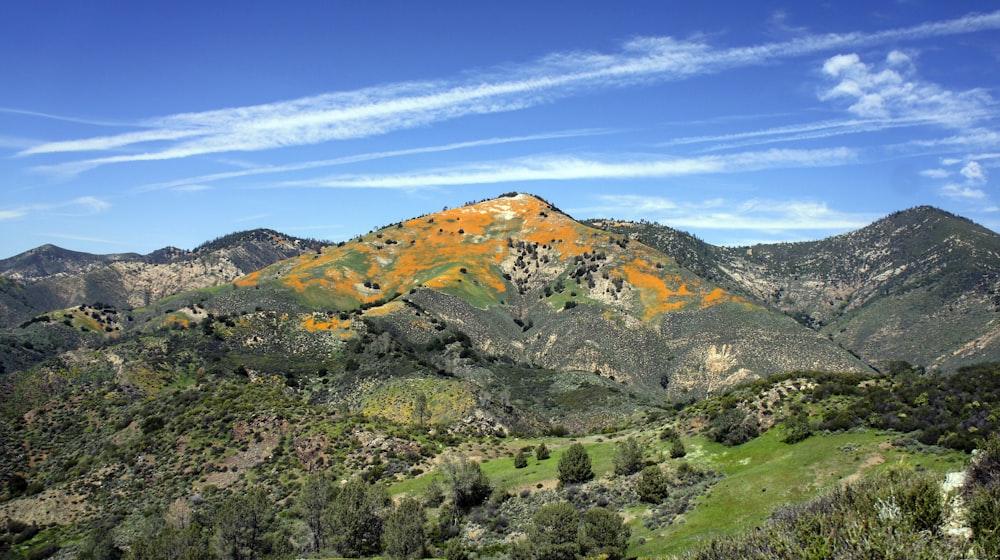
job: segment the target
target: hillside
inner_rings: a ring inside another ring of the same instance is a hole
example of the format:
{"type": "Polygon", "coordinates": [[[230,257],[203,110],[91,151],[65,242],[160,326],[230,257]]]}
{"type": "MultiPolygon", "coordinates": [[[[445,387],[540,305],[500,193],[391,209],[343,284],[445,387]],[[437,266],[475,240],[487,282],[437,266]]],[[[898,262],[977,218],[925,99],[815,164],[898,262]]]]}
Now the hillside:
{"type": "MultiPolygon", "coordinates": [[[[880,375],[839,345],[785,296],[767,299],[770,277],[803,300],[829,278],[843,279],[860,265],[852,261],[827,270],[853,247],[894,237],[894,223],[806,246],[721,249],[653,224],[582,224],[536,196],[510,195],[399,222],[339,244],[303,248],[270,231],[227,236],[184,254],[167,251],[143,258],[169,268],[194,255],[221,255],[236,268],[273,258],[282,246],[295,253],[228,282],[213,281],[134,308],[94,302],[47,310],[1,332],[0,447],[15,451],[0,458],[0,550],[22,559],[98,551],[159,559],[168,550],[184,550],[198,558],[220,555],[219,543],[248,509],[267,513],[259,550],[272,557],[377,555],[381,539],[355,546],[329,533],[332,521],[310,525],[308,498],[317,487],[325,505],[370,501],[383,522],[412,497],[424,522],[426,553],[443,558],[450,546],[486,557],[515,554],[540,510],[568,502],[581,518],[600,507],[629,529],[627,553],[653,557],[686,552],[708,537],[728,538],[764,524],[775,507],[806,500],[878,472],[910,472],[922,498],[941,495],[937,483],[996,431],[997,365],[957,369],[950,378],[901,366],[880,375]],[[580,442],[593,459],[593,479],[561,485],[558,463],[580,442]],[[630,441],[640,442],[640,456],[623,472],[617,454],[630,441]],[[462,476],[481,470],[484,478],[473,482],[474,499],[457,494],[462,476]],[[543,442],[553,454],[516,467],[514,456],[534,453],[543,442]],[[634,468],[655,467],[652,482],[634,468]]],[[[935,219],[911,220],[908,249],[913,265],[882,285],[892,298],[925,291],[950,302],[978,266],[989,273],[991,232],[968,238],[962,219],[940,221],[936,236],[918,237],[935,219]],[[951,260],[966,249],[972,261],[951,260]]],[[[12,303],[27,302],[32,286],[78,276],[64,263],[54,277],[0,284],[12,303]]],[[[890,278],[877,255],[898,253],[885,246],[870,256],[862,277],[890,278]]],[[[864,311],[888,296],[874,289],[839,318],[864,311]]],[[[926,532],[907,534],[925,544],[948,544],[926,532]]],[[[121,263],[95,265],[85,276],[121,263]]],[[[911,482],[891,481],[909,493],[911,482]]]]}
{"type": "Polygon", "coordinates": [[[583,225],[541,200],[528,195],[512,195],[398,223],[322,252],[286,260],[236,281],[237,290],[204,303],[223,312],[246,311],[262,297],[280,301],[281,310],[302,309],[299,320],[305,329],[325,329],[349,339],[356,335],[351,322],[338,315],[354,311],[395,337],[417,344],[429,344],[437,335],[437,324],[456,325],[478,353],[508,362],[553,370],[590,372],[647,391],[665,391],[671,399],[700,395],[738,381],[795,369],[865,370],[865,366],[820,335],[697,276],[668,255],[648,246],[583,225]],[[322,318],[322,313],[337,313],[338,319],[322,318]]]}
{"type": "Polygon", "coordinates": [[[947,371],[979,361],[1000,359],[998,290],[1000,286],[1000,235],[964,219],[930,207],[919,207],[891,215],[857,231],[819,241],[734,248],[714,247],[662,225],[605,221],[595,225],[684,256],[683,264],[753,301],[793,317],[882,369],[899,359],[923,367],[947,371]]]}
{"type": "Polygon", "coordinates": [[[290,237],[270,230],[255,230],[228,235],[190,251],[169,247],[144,255],[132,253],[105,255],[95,255],[71,251],[51,245],[46,245],[0,261],[0,276],[6,280],[0,289],[0,327],[15,325],[40,313],[85,304],[102,303],[121,308],[141,307],[168,296],[184,291],[224,284],[279,260],[317,249],[322,243],[290,237]]]}

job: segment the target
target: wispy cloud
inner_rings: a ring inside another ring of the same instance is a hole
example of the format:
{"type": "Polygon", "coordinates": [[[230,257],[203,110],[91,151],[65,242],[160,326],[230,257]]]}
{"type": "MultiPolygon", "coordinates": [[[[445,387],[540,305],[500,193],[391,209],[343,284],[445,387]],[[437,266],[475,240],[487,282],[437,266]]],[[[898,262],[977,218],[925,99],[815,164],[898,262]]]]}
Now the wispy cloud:
{"type": "Polygon", "coordinates": [[[869,214],[840,212],[832,209],[824,202],[810,201],[784,201],[757,199],[734,201],[716,198],[697,202],[680,202],[665,196],[619,195],[602,195],[596,199],[597,204],[591,207],[570,209],[574,215],[612,217],[627,219],[650,219],[671,227],[686,229],[731,231],[742,230],[781,235],[796,231],[817,231],[842,232],[863,227],[878,217],[869,214]]]}
{"type": "Polygon", "coordinates": [[[482,74],[472,79],[399,83],[353,91],[339,92],[267,104],[172,115],[137,123],[137,131],[115,135],[45,143],[20,151],[21,156],[56,153],[98,152],[128,148],[142,151],[70,162],[47,170],[75,174],[105,164],[172,159],[226,152],[263,150],[372,136],[478,114],[518,110],[560,98],[594,90],[639,85],[647,82],[676,80],[830,50],[972,32],[1000,28],[1000,11],[881,32],[811,35],[787,41],[733,48],[716,48],[704,42],[663,37],[638,38],[624,44],[619,51],[611,53],[578,52],[556,53],[525,65],[482,74]]]}
{"type": "Polygon", "coordinates": [[[108,211],[111,207],[111,203],[92,196],[83,196],[68,201],[48,204],[25,205],[13,208],[0,209],[0,221],[3,221],[27,217],[36,214],[45,214],[65,216],[82,216],[98,214],[108,211]]]}
{"type": "Polygon", "coordinates": [[[52,114],[43,112],[6,107],[0,107],[0,113],[25,116],[81,124],[96,126],[117,127],[132,126],[132,125],[120,122],[115,122],[104,120],[52,114]]]}
{"type": "Polygon", "coordinates": [[[363,175],[341,175],[311,180],[282,182],[279,186],[292,187],[410,189],[462,185],[474,185],[534,181],[658,178],[708,174],[731,173],[777,168],[836,166],[857,160],[855,151],[847,148],[833,148],[812,150],[770,150],[690,158],[648,159],[633,161],[607,161],[574,157],[540,157],[481,163],[414,173],[363,175]]]}
{"type": "Polygon", "coordinates": [[[389,158],[491,146],[512,143],[563,138],[610,133],[605,130],[578,130],[521,136],[484,139],[430,146],[357,154],[329,159],[309,161],[283,165],[255,167],[234,171],[217,173],[146,185],[139,188],[140,191],[167,189],[181,189],[186,186],[201,185],[218,181],[252,176],[291,172],[350,164],[389,158]]]}

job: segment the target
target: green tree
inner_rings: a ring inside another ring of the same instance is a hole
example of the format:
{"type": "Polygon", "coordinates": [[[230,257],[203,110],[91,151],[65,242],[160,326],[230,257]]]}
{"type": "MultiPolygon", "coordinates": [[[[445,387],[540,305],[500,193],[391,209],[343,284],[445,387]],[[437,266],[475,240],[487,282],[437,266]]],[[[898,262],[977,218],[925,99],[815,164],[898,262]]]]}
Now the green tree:
{"type": "Polygon", "coordinates": [[[596,507],[587,511],[584,515],[579,534],[579,542],[582,554],[588,558],[604,557],[608,560],[621,560],[625,557],[630,531],[621,516],[603,507],[596,507]]]}
{"type": "Polygon", "coordinates": [[[616,445],[616,452],[613,459],[614,473],[621,476],[634,474],[642,469],[643,463],[643,451],[638,441],[633,437],[629,437],[623,441],[619,441],[616,445]]]}
{"type": "Polygon", "coordinates": [[[730,408],[720,413],[713,418],[707,436],[714,441],[729,446],[739,445],[757,437],[760,432],[760,426],[755,416],[739,408],[730,408]]]}
{"type": "Polygon", "coordinates": [[[547,560],[576,560],[577,555],[580,551],[580,547],[577,541],[580,523],[577,511],[570,503],[564,501],[547,504],[541,507],[533,517],[533,522],[528,531],[528,536],[535,558],[547,560]]]}
{"type": "Polygon", "coordinates": [[[523,451],[519,450],[514,457],[514,466],[518,469],[527,467],[528,463],[526,456],[523,451]]]}
{"type": "Polygon", "coordinates": [[[445,560],[468,560],[469,556],[467,551],[462,543],[460,538],[454,538],[449,540],[445,548],[445,560]]]}
{"type": "Polygon", "coordinates": [[[678,438],[673,440],[669,452],[670,457],[675,459],[680,458],[686,456],[686,449],[682,441],[678,438]]]}
{"type": "Polygon", "coordinates": [[[424,526],[426,521],[424,507],[416,500],[406,496],[386,518],[382,537],[385,554],[391,558],[402,559],[414,559],[423,557],[425,536],[424,526]]]}
{"type": "Polygon", "coordinates": [[[812,435],[812,428],[809,423],[808,416],[804,409],[798,409],[785,420],[786,433],[782,440],[784,443],[793,444],[806,439],[812,435]]]}
{"type": "Polygon", "coordinates": [[[583,445],[579,443],[574,443],[563,454],[558,463],[558,476],[560,485],[582,483],[593,479],[595,475],[592,469],[590,457],[583,445]]]}
{"type": "Polygon", "coordinates": [[[297,512],[305,523],[310,533],[312,551],[324,550],[327,543],[327,528],[324,522],[327,510],[333,502],[336,491],[336,482],[325,473],[315,473],[307,476],[296,501],[297,512]]]}
{"type": "Polygon", "coordinates": [[[332,503],[326,513],[325,523],[328,528],[332,548],[340,555],[346,557],[358,557],[375,555],[380,552],[384,517],[391,501],[384,487],[377,484],[369,484],[357,478],[353,478],[341,486],[337,487],[332,503]]]}
{"type": "Polygon", "coordinates": [[[192,523],[185,527],[176,527],[166,523],[159,531],[149,539],[141,537],[132,542],[126,557],[130,560],[208,560],[212,558],[209,540],[203,527],[197,523],[192,523]]]}
{"type": "Polygon", "coordinates": [[[544,443],[540,443],[535,450],[535,456],[538,461],[544,460],[549,458],[550,452],[544,443]]]}
{"type": "Polygon", "coordinates": [[[489,497],[493,489],[488,479],[477,462],[463,458],[457,462],[446,458],[442,464],[441,469],[450,491],[450,497],[453,503],[460,512],[465,512],[472,508],[481,504],[489,497]]]}
{"type": "Polygon", "coordinates": [[[422,392],[417,392],[415,395],[413,417],[419,427],[423,428],[428,420],[430,420],[431,416],[426,395],[422,392]]]}
{"type": "Polygon", "coordinates": [[[657,465],[652,465],[643,469],[636,484],[635,489],[642,501],[649,503],[657,504],[663,501],[669,493],[669,483],[663,473],[662,469],[657,465]]]}
{"type": "Polygon", "coordinates": [[[257,487],[243,494],[233,494],[221,506],[215,517],[214,525],[215,529],[213,543],[218,556],[224,560],[255,560],[267,551],[265,535],[272,525],[275,513],[272,499],[263,488],[257,487]]]}

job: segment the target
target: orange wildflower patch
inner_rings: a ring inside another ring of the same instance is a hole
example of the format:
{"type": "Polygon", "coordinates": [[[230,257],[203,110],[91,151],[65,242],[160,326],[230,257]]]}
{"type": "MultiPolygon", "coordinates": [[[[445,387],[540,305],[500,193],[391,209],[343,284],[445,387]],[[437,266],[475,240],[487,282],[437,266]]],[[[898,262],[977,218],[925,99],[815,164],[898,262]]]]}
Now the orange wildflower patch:
{"type": "Polygon", "coordinates": [[[728,302],[747,303],[743,299],[735,296],[721,288],[716,288],[703,296],[701,304],[702,307],[708,307],[722,303],[728,302]]]}
{"type": "MultiPolygon", "coordinates": [[[[180,324],[183,328],[187,328],[191,325],[189,319],[175,315],[171,315],[166,318],[165,323],[170,324],[180,324]]],[[[99,328],[95,321],[92,328],[96,330],[99,328]]]]}
{"type": "Polygon", "coordinates": [[[637,290],[644,309],[644,317],[649,320],[658,314],[683,308],[696,294],[689,289],[687,284],[681,277],[659,273],[656,268],[641,260],[637,259],[620,267],[623,277],[637,290]],[[675,284],[677,288],[671,288],[671,284],[675,284]]]}
{"type": "Polygon", "coordinates": [[[248,287],[252,287],[258,284],[260,276],[260,271],[256,271],[236,280],[235,279],[234,284],[239,287],[244,288],[248,287]]]}
{"type": "Polygon", "coordinates": [[[318,318],[314,315],[310,315],[305,317],[301,324],[303,328],[309,331],[319,331],[342,330],[349,329],[351,324],[350,320],[341,320],[337,318],[318,318]]]}

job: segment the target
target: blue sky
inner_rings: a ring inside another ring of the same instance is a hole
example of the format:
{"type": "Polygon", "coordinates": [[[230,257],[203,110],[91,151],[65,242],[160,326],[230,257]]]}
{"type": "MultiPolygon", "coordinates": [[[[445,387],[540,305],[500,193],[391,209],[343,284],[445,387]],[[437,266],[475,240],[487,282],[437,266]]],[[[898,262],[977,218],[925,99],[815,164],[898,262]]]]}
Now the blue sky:
{"type": "Polygon", "coordinates": [[[447,2],[65,2],[16,0],[0,4],[0,259],[46,243],[92,253],[147,252],[169,245],[187,248],[234,231],[267,226],[291,235],[339,241],[399,220],[511,191],[537,193],[576,218],[603,217],[657,221],[722,245],[817,239],[855,229],[897,210],[931,204],[1000,230],[1000,196],[996,191],[1000,161],[1000,12],[995,2],[911,0],[880,2],[669,2],[657,1],[447,2]]]}

